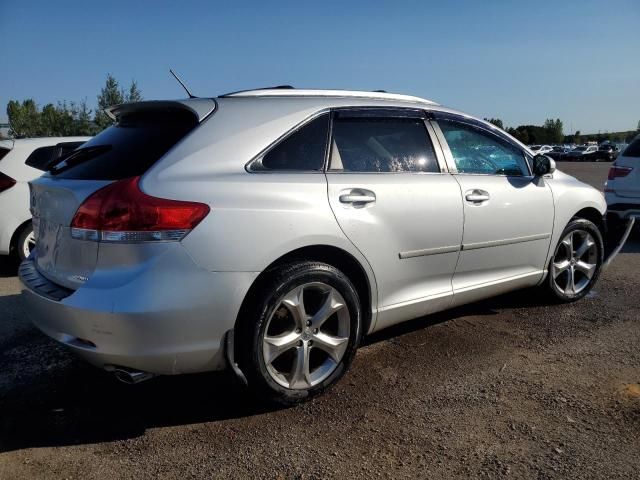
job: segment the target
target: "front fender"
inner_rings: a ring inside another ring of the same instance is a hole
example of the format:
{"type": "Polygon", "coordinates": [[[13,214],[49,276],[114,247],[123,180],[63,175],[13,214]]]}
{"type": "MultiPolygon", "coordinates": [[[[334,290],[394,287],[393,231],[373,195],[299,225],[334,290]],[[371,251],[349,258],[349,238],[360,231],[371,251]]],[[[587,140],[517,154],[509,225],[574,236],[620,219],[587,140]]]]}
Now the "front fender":
{"type": "MultiPolygon", "coordinates": [[[[545,179],[548,183],[551,189],[554,200],[554,222],[548,255],[546,265],[550,262],[556,246],[560,240],[560,236],[565,228],[571,220],[579,212],[587,209],[591,210],[602,218],[606,215],[607,206],[603,194],[596,189],[562,172],[556,171],[551,178],[545,179]]],[[[602,232],[604,237],[605,232],[602,232]]]]}

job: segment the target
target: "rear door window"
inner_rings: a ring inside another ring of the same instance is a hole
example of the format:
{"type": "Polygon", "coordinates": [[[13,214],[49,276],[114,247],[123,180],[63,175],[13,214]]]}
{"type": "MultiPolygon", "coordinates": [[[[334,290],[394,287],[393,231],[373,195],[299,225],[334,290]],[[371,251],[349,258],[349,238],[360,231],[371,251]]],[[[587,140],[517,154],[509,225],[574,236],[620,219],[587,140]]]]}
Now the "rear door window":
{"type": "Polygon", "coordinates": [[[382,117],[356,116],[352,117],[339,115],[334,119],[330,170],[348,172],[441,172],[423,119],[406,117],[382,117]]]}
{"type": "Polygon", "coordinates": [[[142,175],[173,146],[197,126],[198,120],[192,113],[178,109],[165,112],[141,113],[133,113],[120,118],[116,125],[108,128],[84,144],[50,169],[50,173],[61,178],[95,180],[117,180],[142,175]]]}

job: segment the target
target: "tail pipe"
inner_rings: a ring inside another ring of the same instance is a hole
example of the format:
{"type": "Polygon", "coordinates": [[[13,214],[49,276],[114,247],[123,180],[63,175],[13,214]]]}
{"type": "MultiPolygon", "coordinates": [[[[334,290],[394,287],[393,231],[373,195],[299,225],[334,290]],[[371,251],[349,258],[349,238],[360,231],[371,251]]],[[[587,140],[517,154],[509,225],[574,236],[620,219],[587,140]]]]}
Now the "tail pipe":
{"type": "Polygon", "coordinates": [[[105,370],[112,372],[117,379],[122,382],[130,385],[139,383],[150,379],[154,377],[155,375],[149,372],[142,371],[116,366],[106,366],[105,370]]]}

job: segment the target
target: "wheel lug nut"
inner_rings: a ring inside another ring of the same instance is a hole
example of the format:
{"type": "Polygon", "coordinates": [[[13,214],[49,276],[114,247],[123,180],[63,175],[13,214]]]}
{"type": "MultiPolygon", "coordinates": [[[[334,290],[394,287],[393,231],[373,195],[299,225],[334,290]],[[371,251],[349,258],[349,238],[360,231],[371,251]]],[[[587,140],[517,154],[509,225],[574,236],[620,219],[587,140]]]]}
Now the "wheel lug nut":
{"type": "Polygon", "coordinates": [[[317,327],[315,330],[314,328],[314,334],[318,334],[319,330],[317,327]]]}
{"type": "Polygon", "coordinates": [[[308,325],[306,326],[311,326],[311,322],[309,319],[306,324],[308,325]]]}
{"type": "Polygon", "coordinates": [[[298,328],[294,331],[299,334],[300,332],[301,334],[301,329],[299,328],[298,328]]]}

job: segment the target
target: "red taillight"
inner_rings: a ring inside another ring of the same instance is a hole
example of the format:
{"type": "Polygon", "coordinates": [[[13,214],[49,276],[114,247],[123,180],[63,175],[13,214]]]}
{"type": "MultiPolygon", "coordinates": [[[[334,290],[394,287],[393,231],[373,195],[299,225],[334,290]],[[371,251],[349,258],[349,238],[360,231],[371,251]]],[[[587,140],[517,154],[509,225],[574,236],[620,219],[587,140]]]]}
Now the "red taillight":
{"type": "Polygon", "coordinates": [[[73,238],[103,241],[132,241],[179,240],[198,224],[210,211],[209,206],[201,203],[166,199],[149,196],[139,189],[139,176],[115,182],[97,191],[87,198],[77,210],[71,224],[73,238]]]}
{"type": "Polygon", "coordinates": [[[12,187],[16,184],[16,181],[12,178],[0,172],[0,192],[7,190],[12,187]]]}
{"type": "Polygon", "coordinates": [[[631,167],[627,167],[612,165],[609,171],[608,178],[608,180],[613,180],[616,178],[625,177],[634,169],[631,167]]]}

